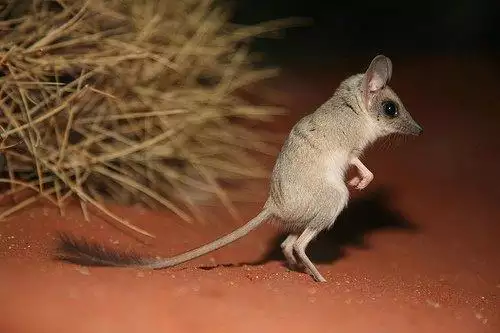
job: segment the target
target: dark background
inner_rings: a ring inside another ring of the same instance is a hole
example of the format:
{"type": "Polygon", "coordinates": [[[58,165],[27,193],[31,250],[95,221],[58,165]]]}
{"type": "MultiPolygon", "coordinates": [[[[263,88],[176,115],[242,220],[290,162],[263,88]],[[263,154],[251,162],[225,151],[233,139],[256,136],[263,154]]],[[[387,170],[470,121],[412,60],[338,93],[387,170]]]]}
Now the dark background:
{"type": "Polygon", "coordinates": [[[312,18],[312,24],[304,27],[285,29],[281,39],[260,39],[253,44],[255,50],[266,52],[268,60],[282,64],[296,61],[319,64],[337,57],[357,56],[370,57],[377,53],[383,53],[389,56],[456,55],[462,56],[484,54],[495,55],[499,51],[500,7],[497,0],[487,0],[405,1],[401,0],[373,1],[362,0],[354,1],[302,0],[236,0],[227,2],[234,8],[234,21],[238,23],[253,24],[272,19],[292,17],[312,18]]]}

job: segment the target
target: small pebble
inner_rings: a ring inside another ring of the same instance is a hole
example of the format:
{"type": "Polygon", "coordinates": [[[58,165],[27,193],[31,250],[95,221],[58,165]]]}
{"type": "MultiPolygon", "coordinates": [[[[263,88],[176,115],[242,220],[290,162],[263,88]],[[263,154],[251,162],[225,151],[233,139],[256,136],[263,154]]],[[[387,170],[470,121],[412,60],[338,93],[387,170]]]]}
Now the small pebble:
{"type": "Polygon", "coordinates": [[[90,275],[90,272],[88,268],[86,267],[80,266],[75,269],[83,275],[90,275]]]}
{"type": "Polygon", "coordinates": [[[475,313],[475,315],[476,319],[480,320],[483,324],[486,324],[488,321],[488,319],[484,317],[481,313],[475,313]]]}
{"type": "Polygon", "coordinates": [[[429,305],[435,308],[440,308],[441,306],[440,304],[436,302],[429,299],[428,300],[427,298],[426,303],[429,305]]]}

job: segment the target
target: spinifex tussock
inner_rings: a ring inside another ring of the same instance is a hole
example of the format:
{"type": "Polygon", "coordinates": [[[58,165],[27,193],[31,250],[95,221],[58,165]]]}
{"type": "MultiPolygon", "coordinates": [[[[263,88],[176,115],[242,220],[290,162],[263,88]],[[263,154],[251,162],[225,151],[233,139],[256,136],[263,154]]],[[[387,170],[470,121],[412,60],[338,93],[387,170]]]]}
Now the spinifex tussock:
{"type": "Polygon", "coordinates": [[[250,152],[269,153],[272,149],[259,134],[233,122],[235,118],[264,121],[280,110],[268,107],[254,106],[237,95],[236,91],[275,74],[275,69],[256,69],[248,52],[247,42],[254,36],[280,28],[285,22],[273,22],[258,26],[243,27],[230,24],[228,13],[209,0],[129,1],[34,1],[26,6],[25,0],[3,11],[4,21],[0,22],[0,105],[3,147],[7,170],[1,182],[11,184],[4,195],[11,195],[30,189],[31,194],[0,214],[1,219],[44,197],[62,209],[69,198],[78,197],[86,217],[88,204],[136,231],[148,234],[109,211],[103,204],[107,198],[121,204],[140,202],[153,207],[160,204],[187,220],[191,217],[181,206],[196,211],[192,198],[197,193],[214,193],[234,213],[230,200],[218,184],[218,180],[261,177],[264,173],[250,152]]]}

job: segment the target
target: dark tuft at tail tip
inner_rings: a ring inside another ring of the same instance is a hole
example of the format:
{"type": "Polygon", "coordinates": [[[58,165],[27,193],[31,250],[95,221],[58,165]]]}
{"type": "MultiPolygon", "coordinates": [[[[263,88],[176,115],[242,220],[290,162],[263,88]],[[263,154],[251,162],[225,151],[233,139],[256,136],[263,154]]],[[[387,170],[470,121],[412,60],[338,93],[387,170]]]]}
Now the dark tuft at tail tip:
{"type": "Polygon", "coordinates": [[[59,231],[58,236],[57,253],[55,257],[56,260],[87,266],[131,266],[141,264],[143,260],[137,254],[131,253],[125,253],[114,250],[108,249],[97,243],[93,243],[81,238],[79,239],[68,234],[60,232],[59,231]]]}

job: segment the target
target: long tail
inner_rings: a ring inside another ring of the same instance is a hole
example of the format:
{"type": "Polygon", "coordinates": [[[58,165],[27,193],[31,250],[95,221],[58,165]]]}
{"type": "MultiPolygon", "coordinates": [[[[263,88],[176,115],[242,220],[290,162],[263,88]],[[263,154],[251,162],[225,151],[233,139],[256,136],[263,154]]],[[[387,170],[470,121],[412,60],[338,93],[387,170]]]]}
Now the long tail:
{"type": "Polygon", "coordinates": [[[242,226],[231,233],[200,247],[179,255],[169,258],[143,258],[134,253],[128,253],[120,252],[108,249],[98,244],[89,242],[85,240],[73,238],[66,234],[60,234],[59,254],[58,259],[89,266],[110,266],[133,267],[139,267],[153,269],[160,269],[173,266],[193,259],[220,248],[233,242],[244,236],[257,227],[272,215],[265,209],[254,218],[242,226]]]}

